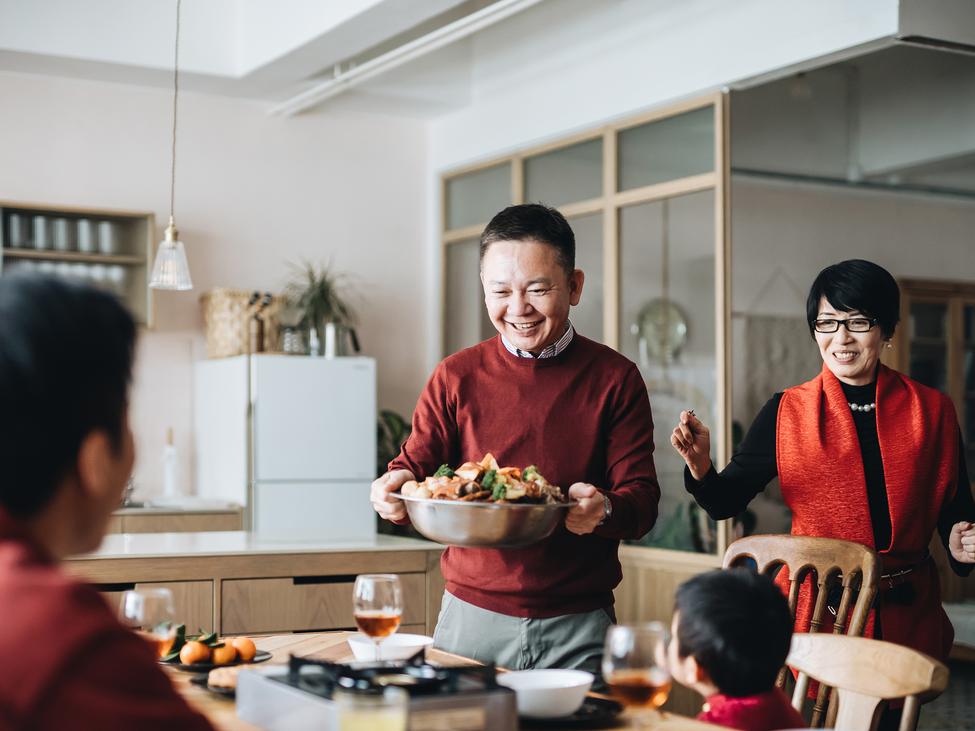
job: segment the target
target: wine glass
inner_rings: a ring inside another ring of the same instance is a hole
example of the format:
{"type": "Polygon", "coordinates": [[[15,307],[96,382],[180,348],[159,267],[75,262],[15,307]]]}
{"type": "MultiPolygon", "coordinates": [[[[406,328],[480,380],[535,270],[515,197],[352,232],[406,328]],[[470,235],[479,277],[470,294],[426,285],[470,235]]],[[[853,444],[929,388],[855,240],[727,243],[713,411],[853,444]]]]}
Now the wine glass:
{"type": "Polygon", "coordinates": [[[669,635],[666,626],[659,622],[636,625],[617,625],[610,628],[607,634],[602,663],[602,673],[611,693],[621,704],[636,711],[633,717],[633,728],[643,728],[648,724],[647,716],[666,701],[672,684],[666,657],[669,635]]]}
{"type": "Polygon", "coordinates": [[[119,611],[120,623],[133,630],[153,645],[159,659],[169,654],[174,643],[176,632],[175,616],[172,592],[164,588],[143,588],[124,592],[119,611]]]}
{"type": "Polygon", "coordinates": [[[380,644],[384,638],[393,633],[398,627],[401,621],[403,609],[402,588],[398,576],[391,574],[369,574],[357,576],[354,587],[354,615],[357,626],[376,643],[376,661],[380,661],[380,644]]]}

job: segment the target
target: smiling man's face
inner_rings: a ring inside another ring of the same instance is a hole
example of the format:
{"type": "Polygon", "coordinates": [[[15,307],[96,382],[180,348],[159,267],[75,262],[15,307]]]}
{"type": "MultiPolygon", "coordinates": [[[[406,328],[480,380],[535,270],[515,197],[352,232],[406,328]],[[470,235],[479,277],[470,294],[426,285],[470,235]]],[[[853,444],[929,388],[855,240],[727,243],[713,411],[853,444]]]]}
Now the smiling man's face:
{"type": "Polygon", "coordinates": [[[483,257],[481,275],[488,313],[496,329],[516,347],[536,355],[559,340],[565,332],[570,306],[579,303],[584,281],[583,271],[576,269],[570,277],[557,261],[555,248],[547,244],[531,241],[498,241],[490,245],[483,257]]]}

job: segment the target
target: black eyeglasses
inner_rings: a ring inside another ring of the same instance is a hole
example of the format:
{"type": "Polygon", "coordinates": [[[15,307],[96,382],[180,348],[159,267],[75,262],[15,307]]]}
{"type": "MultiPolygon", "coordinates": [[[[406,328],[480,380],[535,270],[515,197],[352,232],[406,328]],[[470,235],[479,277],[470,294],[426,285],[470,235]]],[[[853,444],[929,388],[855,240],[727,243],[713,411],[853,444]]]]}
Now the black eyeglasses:
{"type": "Polygon", "coordinates": [[[879,322],[875,319],[859,318],[844,319],[846,320],[828,319],[818,319],[813,321],[814,330],[819,333],[835,333],[842,324],[849,332],[865,332],[870,330],[879,322]]]}

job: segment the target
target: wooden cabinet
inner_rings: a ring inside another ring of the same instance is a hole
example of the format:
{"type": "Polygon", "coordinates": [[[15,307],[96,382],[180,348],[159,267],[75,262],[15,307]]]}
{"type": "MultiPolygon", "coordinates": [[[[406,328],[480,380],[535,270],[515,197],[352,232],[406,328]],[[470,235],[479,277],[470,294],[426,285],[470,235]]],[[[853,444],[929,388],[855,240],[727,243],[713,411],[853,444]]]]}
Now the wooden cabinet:
{"type": "Polygon", "coordinates": [[[152,302],[148,285],[153,248],[156,238],[154,214],[95,209],[67,208],[33,204],[0,202],[0,268],[7,269],[22,268],[42,273],[68,276],[84,280],[96,287],[113,293],[125,303],[137,323],[152,327],[152,302]]]}
{"type": "MultiPolygon", "coordinates": [[[[335,576],[232,580],[222,581],[222,631],[227,634],[275,633],[282,631],[323,631],[356,628],[353,612],[353,589],[355,575],[335,576]]],[[[424,573],[398,574],[402,583],[404,612],[401,631],[411,631],[406,627],[425,629],[426,617],[426,577],[424,573]]]]}
{"type": "Polygon", "coordinates": [[[81,580],[93,583],[115,607],[123,590],[143,586],[158,586],[173,589],[178,618],[193,633],[199,628],[216,630],[220,635],[346,629],[356,627],[352,613],[352,587],[357,573],[395,573],[401,577],[404,593],[404,616],[400,631],[432,635],[435,628],[445,584],[439,565],[443,548],[428,544],[417,548],[363,551],[283,552],[243,552],[231,554],[155,555],[104,558],[83,556],[66,562],[67,569],[81,580]]]}
{"type": "Polygon", "coordinates": [[[242,509],[235,511],[157,511],[149,510],[134,512],[127,511],[115,514],[110,522],[107,534],[177,533],[219,531],[237,531],[243,528],[242,509]]]}
{"type": "Polygon", "coordinates": [[[185,581],[183,582],[139,582],[128,585],[97,585],[113,612],[118,611],[123,593],[127,589],[140,589],[163,588],[169,589],[173,594],[174,608],[177,622],[186,625],[187,633],[194,634],[201,629],[207,632],[213,632],[213,581],[185,581]]]}

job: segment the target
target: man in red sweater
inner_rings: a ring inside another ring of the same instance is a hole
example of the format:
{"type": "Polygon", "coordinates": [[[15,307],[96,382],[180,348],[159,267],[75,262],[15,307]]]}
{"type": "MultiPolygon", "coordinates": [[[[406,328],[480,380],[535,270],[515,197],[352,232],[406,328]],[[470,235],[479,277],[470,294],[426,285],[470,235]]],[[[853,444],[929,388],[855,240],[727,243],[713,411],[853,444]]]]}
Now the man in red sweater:
{"type": "Polygon", "coordinates": [[[401,523],[408,521],[402,501],[389,496],[407,481],[431,476],[442,463],[454,467],[492,453],[502,466],[537,466],[542,475],[578,503],[548,540],[520,549],[491,550],[449,547],[443,555],[442,568],[447,584],[435,637],[437,647],[512,669],[535,667],[578,667],[598,675],[605,630],[615,621],[613,591],[623,576],[618,557],[619,540],[642,538],[654,525],[660,493],[653,462],[653,426],[646,386],[636,366],[620,354],[575,332],[569,320],[570,307],[580,302],[585,273],[575,268],[575,239],[570,226],[559,212],[541,205],[511,206],[494,217],[480,238],[481,277],[488,312],[499,336],[446,358],[432,374],[414,413],[412,434],[386,474],[373,483],[371,500],[380,516],[401,523]]]}
{"type": "Polygon", "coordinates": [[[11,275],[0,280],[0,590],[0,731],[119,730],[208,730],[211,724],[187,705],[158,666],[151,645],[121,626],[95,589],[74,580],[58,565],[63,558],[95,549],[101,541],[112,511],[118,506],[134,463],[133,437],[128,425],[128,393],[136,329],[131,317],[111,295],[52,278],[11,275]]]}

